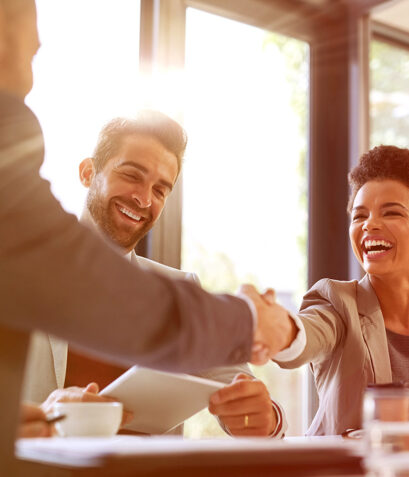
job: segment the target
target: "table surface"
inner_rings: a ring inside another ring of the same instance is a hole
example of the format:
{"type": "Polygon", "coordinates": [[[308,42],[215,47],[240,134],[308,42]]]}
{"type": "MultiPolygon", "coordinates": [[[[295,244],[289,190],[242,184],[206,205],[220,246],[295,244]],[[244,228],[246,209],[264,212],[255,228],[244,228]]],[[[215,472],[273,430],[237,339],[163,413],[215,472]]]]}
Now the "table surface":
{"type": "Polygon", "coordinates": [[[96,476],[110,475],[121,476],[132,475],[173,476],[201,475],[245,476],[284,475],[288,476],[339,475],[364,475],[362,464],[362,449],[358,441],[346,441],[339,437],[287,438],[281,441],[257,438],[223,439],[184,439],[176,436],[155,437],[116,436],[112,438],[63,438],[41,439],[20,439],[16,444],[16,455],[23,461],[51,466],[73,472],[79,475],[96,476]]]}

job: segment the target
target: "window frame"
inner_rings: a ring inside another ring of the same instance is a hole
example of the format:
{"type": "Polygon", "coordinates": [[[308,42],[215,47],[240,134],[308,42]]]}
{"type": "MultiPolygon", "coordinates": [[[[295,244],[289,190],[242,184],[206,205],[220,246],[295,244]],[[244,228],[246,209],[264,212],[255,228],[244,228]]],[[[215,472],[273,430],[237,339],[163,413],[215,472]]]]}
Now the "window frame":
{"type": "MultiPolygon", "coordinates": [[[[344,280],[362,277],[362,273],[349,247],[348,230],[349,220],[346,211],[348,196],[347,173],[369,145],[369,47],[371,28],[369,17],[371,8],[387,2],[387,0],[357,0],[333,1],[319,3],[306,0],[242,0],[238,2],[227,0],[141,0],[141,25],[147,20],[146,28],[141,29],[141,63],[147,66],[146,73],[152,75],[155,68],[183,68],[184,62],[185,28],[186,8],[191,7],[305,41],[310,44],[310,107],[309,111],[308,186],[308,287],[324,276],[344,280]],[[328,58],[336,58],[332,65],[328,68],[328,58]],[[337,254],[333,249],[333,243],[337,243],[337,254]]],[[[180,269],[182,209],[182,174],[158,224],[148,238],[148,257],[180,269]]],[[[318,401],[311,375],[308,387],[308,425],[315,414],[318,401]]],[[[180,119],[184,118],[181,110],[180,119]]]]}

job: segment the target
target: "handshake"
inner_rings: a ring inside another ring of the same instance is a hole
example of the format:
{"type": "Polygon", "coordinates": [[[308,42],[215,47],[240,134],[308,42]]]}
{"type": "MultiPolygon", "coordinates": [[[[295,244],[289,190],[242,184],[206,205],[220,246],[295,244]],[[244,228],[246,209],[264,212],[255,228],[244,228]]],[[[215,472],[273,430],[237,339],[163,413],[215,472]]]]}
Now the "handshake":
{"type": "Polygon", "coordinates": [[[244,299],[255,312],[257,319],[257,324],[255,328],[252,350],[251,363],[257,365],[262,365],[266,363],[276,355],[280,351],[288,347],[293,341],[297,335],[298,329],[294,321],[289,315],[288,311],[276,302],[274,290],[269,289],[260,295],[252,285],[242,285],[237,294],[240,298],[244,299]]]}

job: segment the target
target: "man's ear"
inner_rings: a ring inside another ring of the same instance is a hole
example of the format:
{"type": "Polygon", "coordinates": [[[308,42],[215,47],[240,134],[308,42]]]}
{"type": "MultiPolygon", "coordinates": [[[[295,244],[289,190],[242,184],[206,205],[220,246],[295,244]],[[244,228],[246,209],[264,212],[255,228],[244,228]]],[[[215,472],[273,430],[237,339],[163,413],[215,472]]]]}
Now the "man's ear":
{"type": "Polygon", "coordinates": [[[81,184],[88,188],[91,184],[93,179],[95,176],[95,170],[92,158],[86,158],[80,163],[79,168],[79,173],[81,184]]]}

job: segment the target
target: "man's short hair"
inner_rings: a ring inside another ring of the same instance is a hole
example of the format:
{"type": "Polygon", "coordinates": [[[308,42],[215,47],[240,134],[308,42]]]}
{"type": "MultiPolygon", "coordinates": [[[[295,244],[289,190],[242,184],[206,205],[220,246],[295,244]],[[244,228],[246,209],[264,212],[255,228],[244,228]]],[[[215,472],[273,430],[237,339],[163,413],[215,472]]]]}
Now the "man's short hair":
{"type": "Polygon", "coordinates": [[[97,172],[101,171],[108,160],[118,153],[123,143],[123,139],[130,136],[136,136],[141,135],[153,137],[168,151],[176,156],[178,165],[178,174],[180,171],[183,158],[187,143],[187,136],[185,130],[175,121],[161,112],[149,110],[144,110],[139,113],[136,118],[125,118],[119,117],[112,120],[104,126],[99,135],[96,147],[93,154],[94,165],[97,172]]]}
{"type": "Polygon", "coordinates": [[[373,180],[385,180],[389,179],[399,181],[409,188],[409,149],[388,145],[381,145],[374,148],[362,155],[357,166],[351,170],[348,177],[351,188],[351,192],[348,204],[348,211],[350,213],[357,193],[362,186],[367,182],[373,180]]]}

